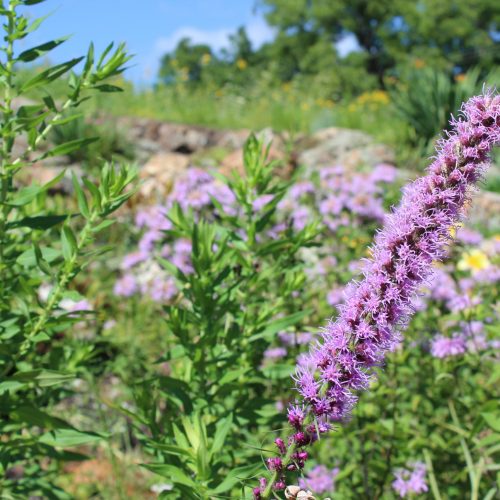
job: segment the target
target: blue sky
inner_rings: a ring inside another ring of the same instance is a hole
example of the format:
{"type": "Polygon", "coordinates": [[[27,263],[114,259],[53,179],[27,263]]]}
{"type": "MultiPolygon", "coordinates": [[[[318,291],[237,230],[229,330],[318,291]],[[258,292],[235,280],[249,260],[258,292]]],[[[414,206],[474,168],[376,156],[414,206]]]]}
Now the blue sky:
{"type": "Polygon", "coordinates": [[[128,71],[127,76],[136,82],[150,82],[156,76],[158,61],[162,54],[172,49],[183,36],[189,36],[196,42],[210,43],[217,50],[227,44],[227,36],[242,25],[246,26],[250,37],[256,46],[272,38],[272,30],[265,22],[261,12],[255,13],[255,0],[49,0],[28,9],[36,17],[52,12],[37,33],[26,41],[23,49],[63,35],[71,34],[73,38],[52,52],[50,56],[51,61],[58,62],[75,56],[84,54],[90,41],[94,41],[97,48],[101,50],[111,41],[125,41],[130,52],[136,55],[133,61],[134,67],[128,71]]]}

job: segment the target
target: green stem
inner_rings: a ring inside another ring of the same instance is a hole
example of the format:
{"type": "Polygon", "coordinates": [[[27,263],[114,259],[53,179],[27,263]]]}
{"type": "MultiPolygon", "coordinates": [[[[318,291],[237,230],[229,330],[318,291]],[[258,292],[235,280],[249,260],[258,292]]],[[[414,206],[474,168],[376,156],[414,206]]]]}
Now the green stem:
{"type": "Polygon", "coordinates": [[[52,312],[59,302],[63,293],[71,279],[78,261],[78,258],[82,250],[87,244],[93,227],[95,222],[98,217],[98,212],[95,210],[87,220],[85,225],[81,232],[77,241],[77,247],[71,258],[67,261],[59,274],[56,284],[42,312],[26,337],[19,350],[18,358],[27,352],[31,342],[44,328],[52,312]]]}
{"type": "MultiPolygon", "coordinates": [[[[272,488],[274,484],[279,477],[280,471],[274,471],[264,491],[260,497],[264,500],[268,500],[272,493],[272,488]]],[[[286,466],[290,463],[292,455],[296,450],[296,444],[294,443],[289,446],[289,447],[285,456],[282,461],[284,470],[286,466]]]]}
{"type": "Polygon", "coordinates": [[[429,452],[424,448],[423,453],[425,458],[429,480],[430,486],[435,500],[442,500],[439,490],[438,484],[435,475],[431,458],[429,452]]]}
{"type": "MultiPolygon", "coordinates": [[[[460,436],[460,442],[464,456],[467,467],[471,488],[471,500],[478,500],[479,490],[479,476],[478,478],[476,467],[473,461],[471,453],[469,448],[464,438],[460,436]]],[[[448,404],[451,416],[455,426],[461,428],[457,413],[452,400],[448,400],[448,404]]]]}
{"type": "Polygon", "coordinates": [[[8,189],[11,182],[11,176],[8,172],[7,166],[10,161],[10,156],[13,144],[13,140],[11,137],[13,109],[12,108],[12,96],[11,91],[13,87],[13,75],[14,57],[13,36],[15,29],[15,22],[16,16],[13,2],[9,2],[8,12],[7,33],[6,40],[7,38],[5,73],[5,83],[3,111],[2,142],[2,146],[1,153],[2,157],[0,179],[1,183],[0,198],[0,203],[1,207],[0,214],[0,261],[3,261],[5,237],[4,239],[7,216],[8,218],[9,208],[5,203],[8,195],[8,189]]]}
{"type": "Polygon", "coordinates": [[[73,96],[66,100],[61,108],[51,119],[51,120],[39,134],[32,145],[28,145],[28,146],[21,156],[17,158],[12,162],[12,166],[19,165],[23,160],[27,159],[28,155],[34,151],[36,151],[37,147],[45,140],[50,132],[53,128],[56,121],[60,120],[64,116],[64,112],[71,107],[75,101],[73,96]]]}

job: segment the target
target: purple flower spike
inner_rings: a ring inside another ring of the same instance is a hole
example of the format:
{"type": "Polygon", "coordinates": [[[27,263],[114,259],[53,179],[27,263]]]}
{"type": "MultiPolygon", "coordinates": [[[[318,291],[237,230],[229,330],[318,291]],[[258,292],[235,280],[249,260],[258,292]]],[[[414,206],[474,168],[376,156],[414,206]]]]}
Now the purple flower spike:
{"type": "Polygon", "coordinates": [[[421,283],[429,277],[431,263],[443,257],[450,240],[450,231],[463,217],[464,204],[468,200],[472,186],[480,179],[492,147],[500,141],[500,97],[491,92],[482,96],[473,98],[462,107],[462,118],[452,121],[453,129],[446,138],[440,141],[436,158],[429,168],[429,174],[406,187],[400,206],[387,217],[385,227],[377,236],[372,251],[372,258],[364,267],[364,277],[358,284],[350,287],[344,304],[340,306],[340,315],[336,322],[329,323],[323,333],[323,341],[313,344],[309,353],[316,363],[298,367],[295,377],[297,389],[302,396],[309,414],[326,415],[332,419],[345,418],[353,405],[353,391],[367,388],[374,373],[372,368],[382,362],[386,353],[394,348],[400,340],[399,332],[408,322],[413,311],[412,300],[421,283]]]}
{"type": "Polygon", "coordinates": [[[311,344],[309,357],[314,363],[301,363],[294,378],[298,392],[302,397],[304,408],[297,419],[297,406],[293,405],[288,410],[288,420],[296,430],[292,440],[297,448],[312,442],[316,436],[298,429],[309,414],[309,421],[318,425],[318,419],[338,421],[347,417],[356,400],[355,391],[367,388],[375,374],[373,367],[382,363],[387,352],[393,350],[400,342],[400,331],[407,325],[414,310],[412,302],[422,283],[430,277],[432,263],[442,259],[451,240],[450,231],[464,218],[464,206],[469,200],[471,192],[488,165],[491,149],[500,143],[500,97],[496,92],[488,91],[484,95],[472,98],[462,106],[460,118],[451,120],[452,129],[438,144],[436,157],[430,166],[427,175],[413,182],[404,189],[401,203],[385,220],[385,228],[376,236],[372,251],[372,256],[363,267],[363,278],[347,288],[345,302],[340,306],[338,320],[329,323],[322,333],[323,340],[311,344]]]}

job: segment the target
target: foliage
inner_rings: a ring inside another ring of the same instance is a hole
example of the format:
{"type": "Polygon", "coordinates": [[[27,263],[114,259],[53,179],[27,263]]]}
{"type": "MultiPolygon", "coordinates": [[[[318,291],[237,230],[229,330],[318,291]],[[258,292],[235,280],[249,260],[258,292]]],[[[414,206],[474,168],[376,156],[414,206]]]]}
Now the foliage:
{"type": "MultiPolygon", "coordinates": [[[[275,413],[296,396],[290,390],[289,374],[325,317],[332,314],[331,307],[342,302],[344,284],[359,272],[356,266],[382,217],[381,195],[386,208],[398,198],[393,169],[383,165],[371,172],[350,173],[339,167],[323,168],[320,172],[300,173],[273,210],[269,220],[255,236],[255,249],[249,253],[242,241],[249,232],[245,215],[252,199],[252,217],[265,217],[272,197],[246,199],[229,195],[238,191],[233,183],[229,192],[221,187],[228,184],[194,168],[176,183],[163,205],[141,209],[136,215],[136,224],[141,227],[138,249],[125,256],[120,267],[123,274],[114,289],[119,307],[112,317],[126,316],[140,327],[151,313],[133,319],[129,308],[138,311],[153,301],[159,312],[166,301],[166,329],[158,317],[159,337],[153,341],[156,368],[144,366],[149,377],[136,383],[135,401],[121,410],[135,421],[139,437],[152,457],[145,467],[157,474],[167,497],[203,498],[215,492],[237,498],[249,495],[260,454],[271,455],[282,422],[275,413]],[[287,265],[288,251],[280,246],[284,235],[292,240],[306,212],[305,220],[318,220],[320,232],[313,246],[300,250],[287,265]],[[254,328],[262,328],[260,312],[271,325],[265,337],[246,342],[254,328]],[[286,274],[302,276],[286,294],[281,287],[286,274]],[[261,245],[277,248],[265,256],[258,253],[261,245]],[[302,312],[289,327],[281,321],[302,312]],[[337,216],[333,214],[339,200],[346,200],[337,216]],[[158,294],[156,279],[166,287],[158,294]],[[169,213],[170,221],[156,216],[169,213]]],[[[425,481],[434,498],[451,498],[459,492],[470,491],[469,476],[474,477],[474,487],[481,495],[496,494],[496,456],[499,436],[495,433],[495,386],[497,379],[497,291],[490,281],[496,281],[499,259],[496,239],[483,239],[480,234],[465,228],[458,233],[458,243],[433,282],[427,285],[416,305],[418,312],[405,339],[380,371],[380,379],[360,401],[349,423],[314,446],[312,471],[316,463],[338,468],[333,487],[323,491],[321,482],[304,479],[312,490],[336,498],[398,498],[392,486],[397,470],[414,461],[426,462],[425,481]],[[463,338],[462,350],[439,358],[435,347],[443,338],[463,338]]],[[[119,320],[113,331],[118,333],[127,325],[119,320]]],[[[124,374],[125,387],[135,381],[124,374]]]]}
{"type": "MultiPolygon", "coordinates": [[[[238,32],[228,53],[199,62],[206,53],[185,42],[185,52],[169,60],[168,85],[141,94],[119,95],[117,84],[127,58],[122,46],[97,60],[91,47],[77,75],[77,59],[55,66],[28,66],[64,40],[57,40],[20,52],[17,45],[42,22],[19,15],[38,0],[0,2],[6,40],[0,67],[2,98],[0,197],[0,429],[1,498],[147,498],[155,492],[162,498],[249,497],[263,459],[276,453],[274,441],[284,421],[283,408],[296,397],[289,377],[326,318],[336,315],[348,281],[359,276],[359,265],[387,210],[398,201],[403,173],[388,165],[351,170],[340,166],[302,166],[289,177],[279,165],[267,162],[264,145],[251,137],[244,148],[244,171],[227,176],[190,167],[162,200],[138,200],[135,206],[122,206],[132,194],[133,170],[99,162],[127,149],[114,132],[99,142],[92,139],[107,133],[80,118],[105,109],[220,126],[273,127],[298,132],[333,125],[361,128],[395,144],[421,136],[430,141],[456,102],[478,82],[473,69],[458,86],[447,77],[434,89],[426,69],[408,82],[422,89],[404,93],[403,81],[393,93],[377,89],[377,71],[366,78],[367,51],[351,55],[345,66],[332,73],[329,66],[337,57],[319,22],[312,25],[303,8],[311,4],[325,27],[331,2],[280,2],[278,42],[254,51],[243,29],[238,32]],[[92,177],[73,178],[71,195],[59,195],[63,173],[47,183],[23,185],[23,179],[44,169],[43,160],[64,154],[90,163],[92,177]],[[100,91],[91,102],[84,101],[89,91],[100,91]],[[112,214],[121,207],[119,223],[113,224],[112,214]],[[114,250],[105,261],[97,258],[109,248],[114,250]],[[178,68],[190,67],[184,83],[178,68]],[[186,57],[177,69],[172,61],[186,57]],[[81,469],[91,476],[82,481],[81,469]],[[421,111],[422,101],[432,110],[421,111]]],[[[499,494],[498,327],[500,236],[494,218],[484,217],[487,236],[470,227],[461,227],[445,261],[414,305],[417,312],[403,341],[380,368],[379,380],[362,396],[350,419],[329,438],[316,443],[300,486],[335,499],[399,499],[395,480],[423,470],[424,498],[495,498],[499,494]]],[[[369,3],[372,18],[382,19],[391,5],[369,3]]],[[[400,57],[390,44],[384,49],[395,61],[400,57]]],[[[390,41],[379,26],[375,37],[390,41]]],[[[453,46],[446,54],[457,65],[453,46]]],[[[487,184],[497,190],[497,176],[487,184]]],[[[428,27],[436,21],[419,18],[428,27]]]]}
{"type": "MultiPolygon", "coordinates": [[[[482,0],[472,4],[465,0],[450,2],[440,2],[436,0],[413,2],[386,0],[376,2],[333,0],[295,0],[291,2],[283,0],[262,0],[267,9],[266,15],[271,25],[277,27],[282,35],[292,39],[299,33],[309,33],[333,42],[350,33],[354,35],[362,51],[367,55],[365,67],[368,73],[377,76],[380,84],[384,86],[384,76],[393,69],[407,66],[408,60],[418,60],[449,71],[456,68],[464,71],[478,64],[491,69],[498,61],[496,47],[498,41],[493,34],[498,25],[500,12],[497,3],[492,0],[482,0]]],[[[302,38],[302,51],[306,39],[302,38]]]]}
{"type": "Polygon", "coordinates": [[[159,74],[160,80],[167,84],[184,81],[196,84],[216,81],[219,86],[236,82],[246,87],[264,72],[270,72],[275,85],[301,78],[330,78],[325,90],[330,98],[347,93],[355,94],[378,87],[385,88],[388,77],[399,77],[410,67],[430,66],[448,73],[459,72],[463,73],[476,66],[487,71],[498,64],[498,27],[500,12],[497,2],[493,0],[442,2],[435,0],[426,0],[411,3],[401,0],[382,0],[377,2],[336,0],[262,0],[259,4],[269,24],[277,30],[274,40],[258,48],[253,48],[243,27],[232,37],[230,50],[217,55],[207,45],[194,45],[187,39],[181,40],[174,52],[163,57],[159,74]],[[341,58],[334,45],[348,36],[355,40],[356,53],[341,58]]]}
{"type": "Polygon", "coordinates": [[[57,186],[63,173],[43,185],[21,186],[18,181],[19,173],[33,168],[34,164],[48,158],[72,153],[90,142],[89,138],[74,139],[40,151],[52,129],[74,119],[77,115],[66,116],[66,111],[76,109],[86,98],[88,91],[115,91],[106,81],[121,72],[128,59],[121,45],[113,53],[111,45],[98,60],[91,45],[86,58],[77,58],[45,69],[29,79],[18,82],[16,68],[36,60],[65,41],[60,38],[22,51],[16,51],[19,42],[35,31],[43,19],[32,20],[20,13],[20,7],[40,3],[29,0],[13,0],[0,3],[0,15],[4,18],[5,43],[2,49],[4,56],[0,69],[3,92],[1,137],[0,242],[0,334],[2,341],[0,353],[0,389],[2,442],[0,446],[1,491],[4,498],[25,498],[36,494],[51,498],[68,498],[54,483],[60,461],[85,459],[84,455],[66,449],[83,443],[94,443],[104,436],[92,432],[82,431],[46,410],[72,393],[70,383],[83,373],[93,355],[93,345],[78,342],[66,333],[82,314],[62,305],[75,304],[82,300],[78,293],[68,288],[76,275],[105,249],[92,246],[98,234],[112,222],[107,218],[130,197],[131,191],[127,189],[133,178],[132,172],[124,168],[118,171],[111,165],[104,166],[98,184],[73,176],[73,186],[78,209],[57,212],[51,208],[49,191],[57,186]],[[69,72],[66,100],[57,104],[50,92],[50,84],[69,72]],[[14,99],[21,99],[29,90],[44,88],[44,99],[14,108],[14,99]],[[23,134],[28,140],[20,152],[16,146],[23,134]],[[84,65],[81,75],[70,72],[81,61],[84,65]]]}
{"type": "Polygon", "coordinates": [[[485,81],[491,84],[498,81],[499,73],[494,71],[487,75],[482,75],[478,67],[466,73],[457,76],[455,82],[447,73],[430,68],[424,68],[410,71],[405,83],[399,84],[391,94],[392,100],[401,116],[411,127],[411,134],[409,138],[413,146],[420,146],[425,150],[432,146],[431,141],[444,129],[449,129],[449,122],[452,116],[460,107],[463,102],[480,91],[485,81]]]}

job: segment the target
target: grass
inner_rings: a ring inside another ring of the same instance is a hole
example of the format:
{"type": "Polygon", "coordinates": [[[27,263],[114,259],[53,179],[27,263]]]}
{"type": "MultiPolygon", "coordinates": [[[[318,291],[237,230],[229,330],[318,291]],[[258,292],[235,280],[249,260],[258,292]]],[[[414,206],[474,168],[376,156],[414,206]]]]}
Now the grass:
{"type": "Polygon", "coordinates": [[[386,93],[379,91],[365,93],[351,101],[337,103],[327,99],[319,98],[283,86],[275,89],[255,89],[244,92],[228,89],[218,89],[202,87],[192,89],[182,86],[164,87],[140,91],[129,86],[125,94],[106,96],[96,100],[96,107],[116,115],[129,115],[175,122],[208,126],[218,128],[227,128],[259,130],[268,127],[281,131],[310,133],[324,127],[337,126],[362,130],[373,135],[382,142],[395,145],[402,140],[406,131],[405,123],[398,117],[386,93]]]}

